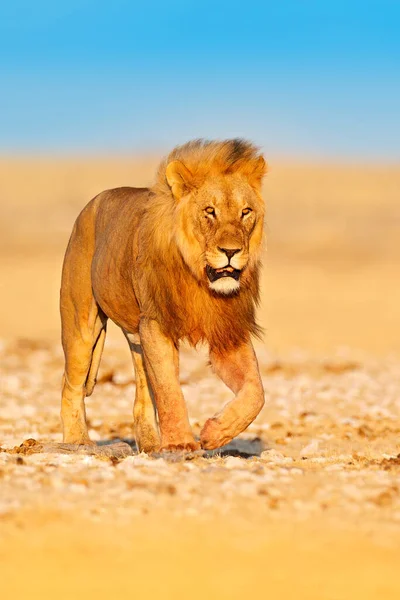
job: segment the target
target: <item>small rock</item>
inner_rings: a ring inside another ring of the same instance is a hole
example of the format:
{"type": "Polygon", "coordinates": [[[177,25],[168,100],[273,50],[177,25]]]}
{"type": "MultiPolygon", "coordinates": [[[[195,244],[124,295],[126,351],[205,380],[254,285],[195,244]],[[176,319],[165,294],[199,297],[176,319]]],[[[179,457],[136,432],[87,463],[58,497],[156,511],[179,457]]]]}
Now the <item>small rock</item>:
{"type": "Polygon", "coordinates": [[[293,462],[293,458],[285,456],[281,453],[273,449],[270,449],[265,451],[261,453],[260,458],[262,460],[266,462],[280,464],[288,464],[292,462],[293,462]]]}
{"type": "Polygon", "coordinates": [[[309,444],[304,447],[300,452],[300,458],[313,456],[317,454],[319,449],[319,441],[317,440],[312,440],[309,444]]]}

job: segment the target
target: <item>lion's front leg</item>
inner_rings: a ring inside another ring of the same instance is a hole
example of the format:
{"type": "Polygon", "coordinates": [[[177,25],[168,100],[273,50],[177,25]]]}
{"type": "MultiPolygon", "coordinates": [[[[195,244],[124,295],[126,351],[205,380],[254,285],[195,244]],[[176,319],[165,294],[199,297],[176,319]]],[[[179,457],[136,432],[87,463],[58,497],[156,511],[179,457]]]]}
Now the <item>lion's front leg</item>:
{"type": "Polygon", "coordinates": [[[264,404],[264,393],[257,361],[251,341],[228,353],[222,353],[210,350],[210,359],[215,372],[236,395],[234,399],[227,403],[219,413],[207,420],[200,434],[201,445],[204,449],[211,450],[225,445],[249,426],[260,412],[264,404]]]}
{"type": "Polygon", "coordinates": [[[179,383],[179,364],[178,351],[172,340],[163,334],[158,323],[154,320],[144,318],[140,322],[139,332],[144,355],[146,369],[152,388],[157,409],[160,433],[160,451],[192,451],[200,449],[200,445],[195,441],[190,426],[185,401],[179,383]]]}

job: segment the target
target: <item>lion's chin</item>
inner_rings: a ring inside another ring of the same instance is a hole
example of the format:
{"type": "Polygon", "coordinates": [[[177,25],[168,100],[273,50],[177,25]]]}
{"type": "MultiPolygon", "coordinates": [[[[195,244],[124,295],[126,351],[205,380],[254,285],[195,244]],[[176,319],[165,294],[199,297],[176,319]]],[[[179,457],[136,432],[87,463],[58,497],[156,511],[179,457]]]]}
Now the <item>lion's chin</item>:
{"type": "Polygon", "coordinates": [[[232,277],[225,277],[212,281],[214,282],[209,281],[209,285],[210,289],[217,293],[224,295],[231,295],[238,291],[240,287],[240,282],[232,277]]]}

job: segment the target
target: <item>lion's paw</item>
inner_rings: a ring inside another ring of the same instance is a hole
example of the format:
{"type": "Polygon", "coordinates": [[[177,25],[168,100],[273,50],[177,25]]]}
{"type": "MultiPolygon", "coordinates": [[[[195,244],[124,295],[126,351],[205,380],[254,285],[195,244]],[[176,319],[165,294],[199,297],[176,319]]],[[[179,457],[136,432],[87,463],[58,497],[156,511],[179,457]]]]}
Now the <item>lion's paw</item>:
{"type": "Polygon", "coordinates": [[[200,443],[199,443],[194,440],[193,441],[187,442],[176,443],[176,444],[172,443],[161,446],[159,451],[160,453],[165,452],[165,453],[174,452],[191,452],[196,451],[201,449],[200,443]]]}
{"type": "Polygon", "coordinates": [[[151,454],[152,457],[157,458],[162,458],[169,462],[178,462],[195,459],[204,455],[204,452],[201,448],[200,444],[194,440],[189,442],[174,443],[164,444],[158,451],[151,454]]]}
{"type": "Polygon", "coordinates": [[[201,447],[206,450],[213,450],[222,446],[223,446],[232,440],[232,436],[227,435],[227,432],[223,430],[221,424],[216,417],[207,420],[203,427],[201,431],[200,436],[201,447]]]}

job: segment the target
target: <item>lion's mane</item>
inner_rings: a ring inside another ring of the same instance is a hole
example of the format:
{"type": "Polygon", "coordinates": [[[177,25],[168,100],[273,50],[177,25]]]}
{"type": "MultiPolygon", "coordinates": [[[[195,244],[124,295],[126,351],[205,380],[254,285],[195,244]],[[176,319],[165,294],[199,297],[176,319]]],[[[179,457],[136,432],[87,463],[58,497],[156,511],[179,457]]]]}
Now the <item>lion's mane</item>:
{"type": "Polygon", "coordinates": [[[207,285],[196,279],[178,249],[173,235],[176,224],[176,202],[173,197],[165,175],[167,165],[173,160],[181,160],[200,184],[203,179],[214,174],[221,176],[237,172],[245,173],[251,163],[260,156],[258,149],[247,141],[237,139],[219,142],[196,140],[174,149],[160,165],[155,184],[151,189],[148,207],[141,220],[137,246],[141,248],[138,258],[137,272],[142,274],[138,283],[142,316],[156,319],[166,334],[174,340],[186,339],[193,345],[207,341],[213,349],[223,352],[238,346],[252,335],[259,336],[261,330],[255,320],[255,308],[259,300],[259,279],[260,263],[258,258],[249,262],[245,280],[238,293],[229,297],[223,297],[210,291],[207,285]]]}

